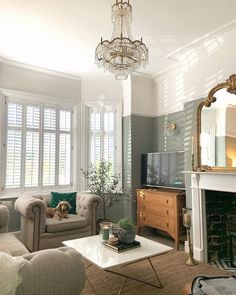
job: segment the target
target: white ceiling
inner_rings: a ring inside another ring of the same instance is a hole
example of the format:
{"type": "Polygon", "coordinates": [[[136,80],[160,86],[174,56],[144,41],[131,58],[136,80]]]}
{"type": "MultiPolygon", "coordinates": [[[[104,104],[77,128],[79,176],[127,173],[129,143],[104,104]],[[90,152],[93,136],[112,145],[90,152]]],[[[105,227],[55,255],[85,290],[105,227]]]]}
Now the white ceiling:
{"type": "MultiPolygon", "coordinates": [[[[94,63],[94,50],[101,38],[110,39],[112,30],[111,17],[111,7],[116,0],[0,0],[0,57],[7,59],[52,70],[84,77],[92,75],[104,75],[103,69],[98,69],[94,63]]],[[[142,37],[149,50],[149,64],[145,70],[141,69],[140,72],[153,75],[177,63],[177,61],[166,57],[197,39],[235,20],[236,0],[131,0],[130,2],[133,7],[133,21],[131,25],[131,30],[134,38],[138,39],[142,37]]]]}

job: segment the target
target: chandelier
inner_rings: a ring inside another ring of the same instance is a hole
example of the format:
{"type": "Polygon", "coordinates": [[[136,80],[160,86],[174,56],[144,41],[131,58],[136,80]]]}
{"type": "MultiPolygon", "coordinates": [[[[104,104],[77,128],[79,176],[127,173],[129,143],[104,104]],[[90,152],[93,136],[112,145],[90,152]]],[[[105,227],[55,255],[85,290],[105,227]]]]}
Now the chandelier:
{"type": "Polygon", "coordinates": [[[146,46],[142,40],[133,40],[130,28],[130,26],[132,19],[132,7],[129,2],[123,2],[123,0],[116,0],[116,3],[112,7],[112,21],[114,25],[112,34],[111,41],[101,39],[101,41],[98,45],[95,52],[95,63],[100,67],[104,67],[104,69],[115,75],[116,80],[123,80],[127,79],[128,75],[141,66],[145,67],[148,61],[148,50],[146,46]]]}

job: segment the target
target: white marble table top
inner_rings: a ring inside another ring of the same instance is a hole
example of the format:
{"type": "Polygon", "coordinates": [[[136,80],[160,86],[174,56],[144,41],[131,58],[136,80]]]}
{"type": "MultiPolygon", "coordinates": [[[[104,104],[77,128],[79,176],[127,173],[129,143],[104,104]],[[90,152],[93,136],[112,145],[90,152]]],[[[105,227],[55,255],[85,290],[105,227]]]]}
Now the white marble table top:
{"type": "Polygon", "coordinates": [[[98,234],[97,236],[94,236],[65,241],[62,241],[64,245],[71,247],[77,250],[82,256],[90,261],[94,264],[103,269],[109,268],[115,266],[137,261],[141,260],[162,254],[172,250],[172,248],[159,243],[140,236],[136,235],[136,240],[141,242],[141,247],[136,248],[132,249],[119,253],[106,248],[100,241],[98,234]]]}

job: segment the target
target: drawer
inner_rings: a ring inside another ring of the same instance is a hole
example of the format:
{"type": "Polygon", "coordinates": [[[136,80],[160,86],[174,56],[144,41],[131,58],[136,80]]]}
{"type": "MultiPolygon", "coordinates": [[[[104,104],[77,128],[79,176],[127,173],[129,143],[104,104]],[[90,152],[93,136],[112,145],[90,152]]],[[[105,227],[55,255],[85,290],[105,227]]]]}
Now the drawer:
{"type": "Polygon", "coordinates": [[[139,210],[143,212],[148,212],[145,214],[149,214],[157,216],[162,216],[170,218],[174,218],[175,214],[175,212],[174,207],[168,206],[163,206],[159,204],[155,204],[155,205],[150,202],[142,202],[139,206],[139,210]]]}
{"type": "Polygon", "coordinates": [[[174,234],[175,230],[175,223],[173,218],[169,218],[156,216],[151,214],[147,214],[147,215],[143,212],[139,212],[139,221],[142,225],[146,225],[152,227],[157,228],[161,230],[165,231],[169,233],[174,234]]]}
{"type": "Polygon", "coordinates": [[[170,194],[156,195],[152,193],[146,193],[140,192],[139,195],[138,201],[143,202],[148,202],[156,205],[160,204],[159,205],[171,206],[173,207],[175,203],[175,198],[174,196],[170,194]]]}

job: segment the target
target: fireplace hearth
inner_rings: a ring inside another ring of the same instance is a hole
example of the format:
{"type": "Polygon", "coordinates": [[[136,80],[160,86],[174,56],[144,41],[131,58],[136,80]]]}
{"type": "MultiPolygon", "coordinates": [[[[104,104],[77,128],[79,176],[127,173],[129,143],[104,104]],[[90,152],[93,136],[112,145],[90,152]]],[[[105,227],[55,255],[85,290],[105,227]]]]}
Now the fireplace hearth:
{"type": "Polygon", "coordinates": [[[232,245],[230,245],[230,236],[232,231],[236,230],[236,193],[206,190],[205,192],[206,208],[206,214],[207,236],[207,245],[208,261],[211,262],[220,260],[222,258],[230,259],[233,253],[236,253],[235,249],[236,247],[234,239],[232,245]],[[233,248],[233,252],[231,251],[231,247],[233,248]]]}

